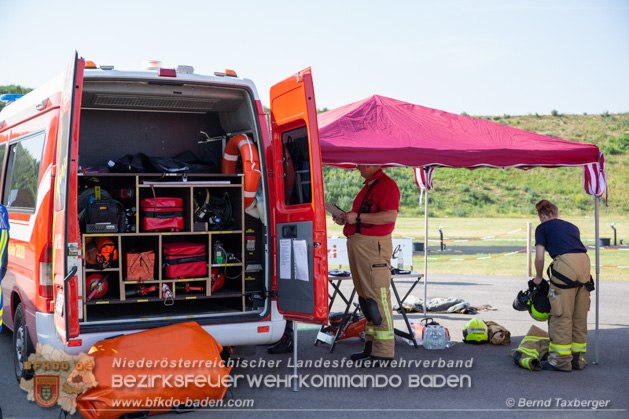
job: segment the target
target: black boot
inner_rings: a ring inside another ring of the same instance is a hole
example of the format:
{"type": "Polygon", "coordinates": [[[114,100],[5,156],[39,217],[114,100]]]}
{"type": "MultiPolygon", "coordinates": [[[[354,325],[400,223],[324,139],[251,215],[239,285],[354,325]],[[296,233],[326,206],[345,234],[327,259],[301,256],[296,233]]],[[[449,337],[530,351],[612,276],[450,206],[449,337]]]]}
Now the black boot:
{"type": "Polygon", "coordinates": [[[561,372],[571,372],[571,370],[564,369],[560,369],[549,363],[549,361],[542,361],[541,363],[543,371],[544,370],[556,371],[561,372]]]}
{"type": "Polygon", "coordinates": [[[272,346],[268,348],[268,354],[278,354],[292,351],[293,345],[293,334],[284,334],[278,342],[272,346]]]}
{"type": "Polygon", "coordinates": [[[367,358],[371,355],[373,341],[368,341],[365,344],[363,352],[359,352],[351,354],[350,358],[352,361],[356,361],[367,358]]]}
{"type": "Polygon", "coordinates": [[[584,358],[583,358],[581,353],[573,353],[572,356],[573,356],[572,363],[572,369],[575,370],[581,370],[587,367],[587,363],[584,358]]]}

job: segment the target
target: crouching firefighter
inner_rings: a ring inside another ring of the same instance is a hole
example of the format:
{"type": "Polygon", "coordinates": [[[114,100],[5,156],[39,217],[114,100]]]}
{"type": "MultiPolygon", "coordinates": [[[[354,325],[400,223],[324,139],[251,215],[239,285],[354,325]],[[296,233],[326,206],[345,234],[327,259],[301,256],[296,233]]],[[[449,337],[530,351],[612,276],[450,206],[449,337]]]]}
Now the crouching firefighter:
{"type": "Polygon", "coordinates": [[[595,289],[590,273],[590,261],[585,247],[581,242],[579,229],[574,225],[558,218],[558,208],[548,200],[541,200],[536,206],[541,223],[535,230],[536,252],[535,260],[536,276],[533,281],[537,285],[541,284],[544,265],[544,252],[547,251],[553,260],[547,271],[550,281],[549,293],[550,313],[548,322],[550,339],[548,363],[552,369],[567,372],[584,368],[588,365],[584,358],[587,340],[587,316],[590,306],[590,292],[595,289]]]}
{"type": "Polygon", "coordinates": [[[348,238],[347,245],[349,263],[355,289],[359,297],[360,307],[367,320],[366,329],[366,339],[364,351],[350,355],[353,361],[371,361],[362,363],[366,366],[386,366],[394,356],[394,330],[390,290],[391,279],[390,262],[393,250],[391,235],[394,228],[399,208],[400,192],[395,182],[383,172],[380,165],[359,165],[358,169],[365,180],[364,186],[353,202],[352,211],[344,214],[340,218],[334,217],[336,224],[345,225],[343,232],[348,238]]]}

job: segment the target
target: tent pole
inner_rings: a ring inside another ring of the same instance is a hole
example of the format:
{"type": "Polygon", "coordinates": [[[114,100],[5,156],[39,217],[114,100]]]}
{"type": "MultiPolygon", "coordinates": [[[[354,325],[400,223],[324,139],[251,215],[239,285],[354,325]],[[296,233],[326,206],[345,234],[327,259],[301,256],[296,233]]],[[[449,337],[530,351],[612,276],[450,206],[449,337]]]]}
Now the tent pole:
{"type": "Polygon", "coordinates": [[[424,317],[428,316],[427,315],[427,268],[427,257],[428,251],[427,253],[428,241],[428,187],[425,190],[425,229],[424,252],[424,298],[423,307],[424,317]]]}
{"type": "Polygon", "coordinates": [[[594,199],[595,203],[595,268],[596,288],[596,292],[595,296],[596,300],[595,323],[595,359],[594,363],[595,365],[599,364],[598,339],[599,337],[599,296],[600,292],[599,283],[600,261],[599,230],[599,197],[595,195],[594,199]]]}

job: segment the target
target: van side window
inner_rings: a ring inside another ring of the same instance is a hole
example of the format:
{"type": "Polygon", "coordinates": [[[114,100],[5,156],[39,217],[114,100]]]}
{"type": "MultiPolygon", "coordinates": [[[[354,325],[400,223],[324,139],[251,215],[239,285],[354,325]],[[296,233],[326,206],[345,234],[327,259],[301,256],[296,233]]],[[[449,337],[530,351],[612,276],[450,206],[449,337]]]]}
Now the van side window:
{"type": "Polygon", "coordinates": [[[284,192],[286,205],[294,205],[308,203],[312,203],[311,184],[310,151],[309,140],[306,127],[301,127],[296,129],[282,133],[283,158],[284,178],[284,192]]]}
{"type": "Polygon", "coordinates": [[[21,209],[34,209],[37,196],[37,190],[39,182],[39,175],[44,143],[45,134],[42,132],[27,137],[9,145],[8,153],[9,153],[3,200],[3,204],[8,208],[21,209]]]}
{"type": "Polygon", "coordinates": [[[4,169],[4,161],[6,149],[6,144],[1,144],[0,147],[0,179],[1,179],[4,169]]]}

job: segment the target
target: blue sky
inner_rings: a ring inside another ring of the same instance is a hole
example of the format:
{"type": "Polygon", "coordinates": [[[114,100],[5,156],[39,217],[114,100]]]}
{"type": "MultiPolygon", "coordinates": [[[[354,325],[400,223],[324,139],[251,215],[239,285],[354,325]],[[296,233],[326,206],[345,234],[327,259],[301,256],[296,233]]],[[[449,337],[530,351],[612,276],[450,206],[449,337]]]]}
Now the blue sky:
{"type": "Polygon", "coordinates": [[[312,67],[318,107],[334,108],[377,94],[455,113],[467,112],[472,115],[505,115],[548,114],[553,110],[568,114],[629,112],[629,0],[510,0],[320,1],[178,0],[173,1],[117,0],[97,1],[83,0],[0,0],[0,85],[15,84],[34,88],[63,71],[74,51],[100,65],[111,64],[122,70],[140,69],[143,60],[160,59],[167,68],[182,64],[193,65],[197,73],[208,74],[229,68],[254,81],[264,104],[268,104],[269,86],[303,68],[312,67]]]}

